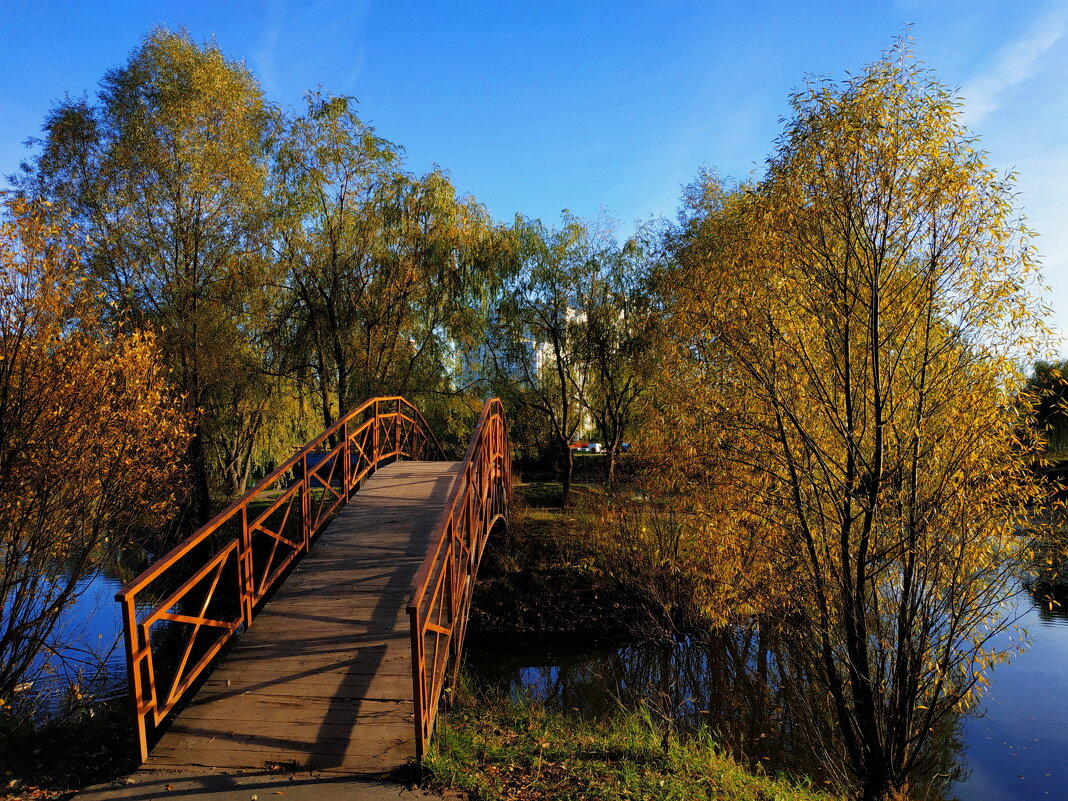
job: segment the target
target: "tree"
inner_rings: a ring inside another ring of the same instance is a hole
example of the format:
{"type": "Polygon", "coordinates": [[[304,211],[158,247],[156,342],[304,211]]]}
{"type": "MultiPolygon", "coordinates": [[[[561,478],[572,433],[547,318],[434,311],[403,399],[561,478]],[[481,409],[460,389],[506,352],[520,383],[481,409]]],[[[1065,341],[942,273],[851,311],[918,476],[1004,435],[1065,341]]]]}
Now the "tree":
{"type": "Polygon", "coordinates": [[[252,449],[247,433],[255,433],[263,417],[236,400],[266,396],[262,371],[267,345],[263,337],[267,309],[269,208],[265,191],[277,112],[267,104],[255,79],[243,65],[227,60],[215,43],[197,45],[186,34],[158,29],[148,36],[124,66],[109,71],[102,81],[98,104],[69,99],[55,106],[46,121],[40,155],[16,182],[24,196],[39,195],[70,211],[89,241],[84,255],[87,267],[121,319],[133,329],[151,327],[194,422],[187,458],[192,480],[190,508],[194,521],[203,522],[211,513],[211,460],[227,453],[235,461],[227,492],[239,491],[252,449]]]}
{"type": "Polygon", "coordinates": [[[515,396],[547,420],[556,452],[563,466],[563,505],[569,504],[573,467],[573,456],[570,446],[582,423],[582,396],[587,378],[582,346],[582,315],[579,307],[582,288],[588,285],[595,245],[588,227],[579,220],[565,213],[561,229],[548,229],[540,222],[517,218],[514,232],[519,269],[506,283],[492,323],[489,345],[493,352],[498,383],[518,382],[526,390],[515,396]]]}
{"type": "Polygon", "coordinates": [[[449,349],[469,345],[482,332],[491,289],[498,282],[500,233],[493,227],[484,208],[471,197],[459,197],[447,176],[437,169],[417,179],[402,170],[400,148],[379,137],[357,116],[354,99],[311,93],[306,114],[291,121],[278,161],[277,181],[285,203],[285,224],[280,235],[282,260],[287,268],[288,301],[283,318],[286,369],[312,385],[325,426],[362,399],[380,394],[447,392],[449,349]]]}
{"type": "Polygon", "coordinates": [[[774,595],[763,611],[779,618],[800,644],[798,670],[817,679],[829,702],[827,713],[810,716],[841,748],[837,755],[865,799],[905,790],[928,771],[931,731],[972,702],[986,681],[985,670],[1007,655],[990,645],[990,637],[1009,623],[1000,614],[1028,543],[1015,529],[1030,518],[1025,502],[1044,493],[1025,465],[1034,449],[1012,396],[1022,383],[1015,360],[1042,339],[1040,309],[1028,293],[1038,271],[1025,227],[1013,218],[1011,182],[992,173],[961,122],[956,102],[900,42],[882,59],[842,85],[816,81],[792,98],[793,112],[763,181],[730,194],[711,184],[675,243],[680,266],[671,279],[671,319],[686,392],[704,404],[695,424],[675,431],[691,452],[712,455],[733,503],[741,496],[766,533],[759,556],[776,562],[774,595]]]}
{"type": "Polygon", "coordinates": [[[312,385],[323,424],[327,427],[350,407],[356,349],[355,332],[359,326],[361,305],[382,299],[366,297],[378,247],[380,220],[376,200],[399,166],[400,151],[391,143],[377,136],[358,118],[351,99],[310,93],[306,114],[290,121],[276,167],[276,180],[284,208],[280,232],[281,258],[287,269],[288,302],[283,311],[283,369],[312,385]]]}
{"type": "Polygon", "coordinates": [[[78,594],[80,582],[99,564],[128,542],[132,531],[155,524],[169,514],[182,473],[179,459],[187,444],[186,419],[166,383],[155,340],[150,333],[113,333],[99,318],[96,297],[81,276],[76,230],[46,221],[43,207],[8,201],[0,229],[0,605],[0,705],[9,700],[16,684],[32,677],[41,654],[59,655],[55,638],[58,617],[78,594]]]}
{"type": "Polygon", "coordinates": [[[1024,394],[1024,401],[1033,408],[1036,417],[1036,421],[1047,438],[1047,449],[1054,454],[1064,452],[1068,446],[1068,381],[1065,377],[1065,373],[1068,369],[1068,363],[1039,361],[1035,364],[1032,376],[1028,378],[1024,394]]]}
{"type": "Polygon", "coordinates": [[[655,332],[654,298],[650,285],[654,264],[651,231],[641,231],[621,247],[612,244],[594,257],[592,273],[579,293],[579,306],[582,315],[581,334],[587,381],[580,398],[601,432],[607,447],[608,468],[607,481],[614,484],[616,466],[622,444],[632,422],[633,410],[648,387],[651,373],[655,332]]]}

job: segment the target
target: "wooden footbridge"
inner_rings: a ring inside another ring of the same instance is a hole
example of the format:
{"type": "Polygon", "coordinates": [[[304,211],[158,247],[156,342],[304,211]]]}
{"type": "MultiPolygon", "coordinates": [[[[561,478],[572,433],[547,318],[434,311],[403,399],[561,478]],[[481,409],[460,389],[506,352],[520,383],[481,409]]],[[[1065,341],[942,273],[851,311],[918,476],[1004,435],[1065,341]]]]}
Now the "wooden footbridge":
{"type": "Polygon", "coordinates": [[[479,561],[491,528],[507,518],[511,495],[511,463],[502,407],[497,399],[487,402],[462,463],[448,461],[421,414],[403,398],[377,398],[355,409],[120,591],[116,597],[123,610],[130,693],[141,759],[149,767],[185,770],[287,768],[346,773],[388,772],[422,756],[432,734],[438,701],[459,655],[479,561]]]}

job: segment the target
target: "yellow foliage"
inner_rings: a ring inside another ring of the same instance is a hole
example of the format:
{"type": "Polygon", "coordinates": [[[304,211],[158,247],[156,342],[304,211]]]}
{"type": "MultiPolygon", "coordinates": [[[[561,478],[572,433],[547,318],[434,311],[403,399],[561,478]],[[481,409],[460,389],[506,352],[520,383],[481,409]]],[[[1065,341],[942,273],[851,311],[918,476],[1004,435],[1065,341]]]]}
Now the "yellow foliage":
{"type": "Polygon", "coordinates": [[[706,181],[678,243],[679,266],[664,283],[674,344],[657,398],[666,428],[660,435],[660,490],[691,515],[691,536],[708,536],[709,566],[719,602],[737,606],[740,587],[749,608],[785,622],[799,639],[802,665],[832,698],[841,758],[872,796],[907,785],[936,723],[974,702],[987,668],[1006,656],[988,646],[1029,545],[1021,530],[1046,490],[1027,468],[1037,449],[1014,397],[1023,380],[1016,365],[1044,342],[1040,306],[1026,291],[1039,278],[1028,231],[1012,214],[1010,185],[987,167],[960,121],[955,101],[901,45],[844,85],[816,81],[793,98],[794,112],[763,181],[729,193],[706,181]]]}
{"type": "Polygon", "coordinates": [[[47,644],[55,616],[72,599],[78,582],[107,549],[119,547],[134,528],[155,525],[172,511],[174,490],[181,475],[180,459],[187,442],[187,422],[161,371],[154,337],[145,332],[111,333],[99,320],[95,296],[78,272],[77,233],[32,204],[9,200],[0,229],[0,454],[0,598],[9,613],[0,626],[0,697],[10,691],[39,648],[47,644]]]}

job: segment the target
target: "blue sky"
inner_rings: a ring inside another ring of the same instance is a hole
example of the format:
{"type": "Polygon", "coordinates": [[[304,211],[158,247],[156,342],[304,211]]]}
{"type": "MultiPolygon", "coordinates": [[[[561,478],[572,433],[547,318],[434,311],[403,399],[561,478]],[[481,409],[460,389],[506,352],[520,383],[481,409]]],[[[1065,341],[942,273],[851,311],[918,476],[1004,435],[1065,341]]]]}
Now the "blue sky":
{"type": "Polygon", "coordinates": [[[382,135],[406,148],[412,170],[444,166],[460,189],[476,195],[497,219],[508,220],[517,212],[554,222],[564,207],[585,218],[605,211],[625,226],[651,215],[673,216],[682,185],[693,179],[702,163],[738,179],[761,169],[788,110],[788,95],[810,75],[841,77],[875,59],[910,22],[917,54],[964,97],[967,119],[998,169],[1018,172],[1019,204],[1038,233],[1056,326],[1068,332],[1068,81],[1068,1],[918,0],[833,2],[650,0],[643,2],[370,2],[327,0],[309,2],[216,0],[209,2],[2,0],[0,28],[8,32],[0,63],[0,176],[12,173],[54,99],[93,92],[106,69],[121,64],[153,25],[185,26],[198,41],[213,36],[228,55],[245,60],[274,102],[299,109],[303,92],[315,87],[358,97],[362,114],[382,135]]]}

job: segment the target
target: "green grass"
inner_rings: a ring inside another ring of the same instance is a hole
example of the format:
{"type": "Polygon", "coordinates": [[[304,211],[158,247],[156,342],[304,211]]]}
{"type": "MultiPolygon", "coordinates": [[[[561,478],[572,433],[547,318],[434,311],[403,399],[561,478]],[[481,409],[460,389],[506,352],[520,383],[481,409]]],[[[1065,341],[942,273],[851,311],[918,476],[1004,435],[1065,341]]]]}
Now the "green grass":
{"type": "MultiPolygon", "coordinates": [[[[429,787],[439,791],[459,791],[475,801],[510,801],[514,799],[686,799],[720,799],[734,801],[809,801],[844,798],[800,780],[768,776],[739,764],[718,746],[709,730],[681,738],[645,710],[619,711],[608,719],[592,720],[548,709],[536,702],[475,693],[462,684],[451,695],[449,708],[442,710],[432,748],[425,761],[429,787]]],[[[570,509],[560,509],[560,483],[534,482],[516,486],[516,507],[509,529],[500,541],[492,541],[479,575],[471,629],[486,632],[546,631],[625,632],[642,614],[643,599],[632,595],[601,567],[605,545],[595,535],[589,516],[596,514],[595,493],[580,488],[570,509]]]]}
{"type": "Polygon", "coordinates": [[[424,764],[428,772],[427,786],[437,791],[462,791],[474,801],[510,801],[514,799],[542,799],[618,801],[635,799],[753,801],[829,801],[844,798],[801,781],[767,775],[745,768],[719,749],[709,732],[681,739],[643,710],[628,712],[621,710],[609,720],[587,721],[578,716],[549,710],[536,702],[475,695],[461,686],[454,692],[450,710],[440,713],[438,729],[424,764]]]}

